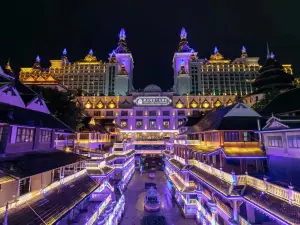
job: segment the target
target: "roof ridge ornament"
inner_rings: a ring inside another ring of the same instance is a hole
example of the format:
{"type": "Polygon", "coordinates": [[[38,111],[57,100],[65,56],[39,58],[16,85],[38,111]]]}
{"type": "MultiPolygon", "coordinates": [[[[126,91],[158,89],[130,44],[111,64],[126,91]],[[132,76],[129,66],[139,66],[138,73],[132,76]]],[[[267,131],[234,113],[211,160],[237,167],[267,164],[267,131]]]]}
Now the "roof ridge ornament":
{"type": "Polygon", "coordinates": [[[242,50],[241,48],[242,53],[241,58],[245,59],[246,58],[248,57],[246,48],[244,47],[246,46],[242,46],[242,50]]]}
{"type": "Polygon", "coordinates": [[[181,40],[184,39],[188,38],[187,37],[187,33],[184,27],[182,27],[180,35],[181,40]]]}
{"type": "Polygon", "coordinates": [[[64,56],[68,55],[67,54],[67,50],[68,49],[64,48],[62,53],[63,53],[64,56]]]}
{"type": "Polygon", "coordinates": [[[119,36],[119,40],[125,40],[126,38],[126,33],[124,28],[123,27],[120,31],[119,36]]]}

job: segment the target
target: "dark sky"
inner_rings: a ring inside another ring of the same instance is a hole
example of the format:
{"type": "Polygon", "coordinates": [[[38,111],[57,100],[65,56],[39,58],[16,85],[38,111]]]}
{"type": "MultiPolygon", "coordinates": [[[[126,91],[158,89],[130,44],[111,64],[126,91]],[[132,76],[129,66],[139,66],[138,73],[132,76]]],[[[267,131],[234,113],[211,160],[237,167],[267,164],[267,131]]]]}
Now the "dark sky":
{"type": "Polygon", "coordinates": [[[240,55],[241,46],[245,44],[249,56],[255,56],[266,57],[266,42],[268,42],[277,59],[282,63],[292,63],[295,74],[300,73],[299,55],[300,49],[300,31],[299,27],[300,15],[300,0],[294,0],[279,1],[273,0],[254,0],[250,1],[234,0],[196,0],[192,1],[162,0],[158,1],[132,0],[123,1],[111,0],[18,0],[1,2],[1,9],[0,18],[2,30],[0,37],[0,64],[4,65],[10,57],[13,69],[18,72],[20,66],[31,66],[39,53],[43,67],[49,66],[49,60],[60,58],[62,49],[67,47],[69,60],[73,61],[83,58],[91,47],[99,59],[107,60],[108,54],[117,46],[117,34],[123,26],[127,31],[127,42],[135,60],[134,79],[134,88],[142,88],[151,83],[155,83],[165,89],[169,88],[173,85],[172,58],[179,41],[179,33],[182,26],[187,29],[189,45],[199,52],[199,57],[208,58],[213,50],[214,46],[218,46],[221,53],[226,57],[234,58],[240,55]]]}

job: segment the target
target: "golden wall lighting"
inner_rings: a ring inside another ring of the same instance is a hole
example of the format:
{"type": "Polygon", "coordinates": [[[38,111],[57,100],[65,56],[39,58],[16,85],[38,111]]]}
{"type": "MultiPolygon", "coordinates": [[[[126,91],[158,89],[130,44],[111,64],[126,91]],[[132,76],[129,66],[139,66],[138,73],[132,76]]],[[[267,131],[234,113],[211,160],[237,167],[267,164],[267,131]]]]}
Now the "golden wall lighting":
{"type": "Polygon", "coordinates": [[[116,105],[115,104],[112,100],[108,105],[108,107],[112,109],[115,108],[116,105]]]}
{"type": "Polygon", "coordinates": [[[89,109],[90,107],[91,109],[92,105],[90,101],[88,100],[85,105],[85,108],[89,109]]]}
{"type": "Polygon", "coordinates": [[[176,103],[176,108],[183,108],[184,106],[183,102],[180,100],[179,99],[176,103]]]}
{"type": "Polygon", "coordinates": [[[101,102],[103,101],[99,101],[97,104],[97,108],[102,109],[104,106],[105,105],[101,102]]]}
{"type": "Polygon", "coordinates": [[[217,100],[214,105],[216,106],[214,107],[219,107],[223,104],[218,100],[217,100]]]}
{"type": "Polygon", "coordinates": [[[196,101],[194,99],[190,104],[191,107],[193,108],[197,108],[198,105],[196,101]]]}
{"type": "Polygon", "coordinates": [[[227,103],[227,106],[229,106],[233,104],[233,103],[230,99],[227,103]]]}
{"type": "Polygon", "coordinates": [[[210,105],[208,101],[206,99],[202,104],[203,109],[204,108],[208,108],[210,105]]]}

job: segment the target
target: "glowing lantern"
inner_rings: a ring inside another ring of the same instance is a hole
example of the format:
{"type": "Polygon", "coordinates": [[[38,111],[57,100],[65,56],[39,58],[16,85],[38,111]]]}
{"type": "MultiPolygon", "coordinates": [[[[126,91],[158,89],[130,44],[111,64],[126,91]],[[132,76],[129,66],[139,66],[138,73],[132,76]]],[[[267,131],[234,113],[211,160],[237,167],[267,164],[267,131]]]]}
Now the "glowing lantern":
{"type": "Polygon", "coordinates": [[[180,100],[178,100],[176,104],[176,108],[183,108],[184,106],[183,102],[180,100]]]}

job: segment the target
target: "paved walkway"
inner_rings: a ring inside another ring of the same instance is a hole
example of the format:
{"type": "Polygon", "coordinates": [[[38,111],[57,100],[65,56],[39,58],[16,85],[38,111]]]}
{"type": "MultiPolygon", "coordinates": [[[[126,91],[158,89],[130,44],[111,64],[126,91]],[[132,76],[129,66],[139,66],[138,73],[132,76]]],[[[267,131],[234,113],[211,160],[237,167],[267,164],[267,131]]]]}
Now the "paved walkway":
{"type": "Polygon", "coordinates": [[[196,225],[195,219],[185,219],[182,215],[176,203],[172,199],[168,189],[167,188],[167,180],[164,172],[156,172],[156,179],[149,179],[147,174],[140,175],[138,172],[135,172],[125,192],[125,213],[120,225],[140,225],[140,221],[143,216],[152,215],[157,215],[164,216],[166,220],[167,225],[196,225]],[[152,182],[157,184],[157,188],[161,198],[161,210],[158,212],[144,212],[144,198],[146,193],[144,188],[145,182],[152,182]]]}

